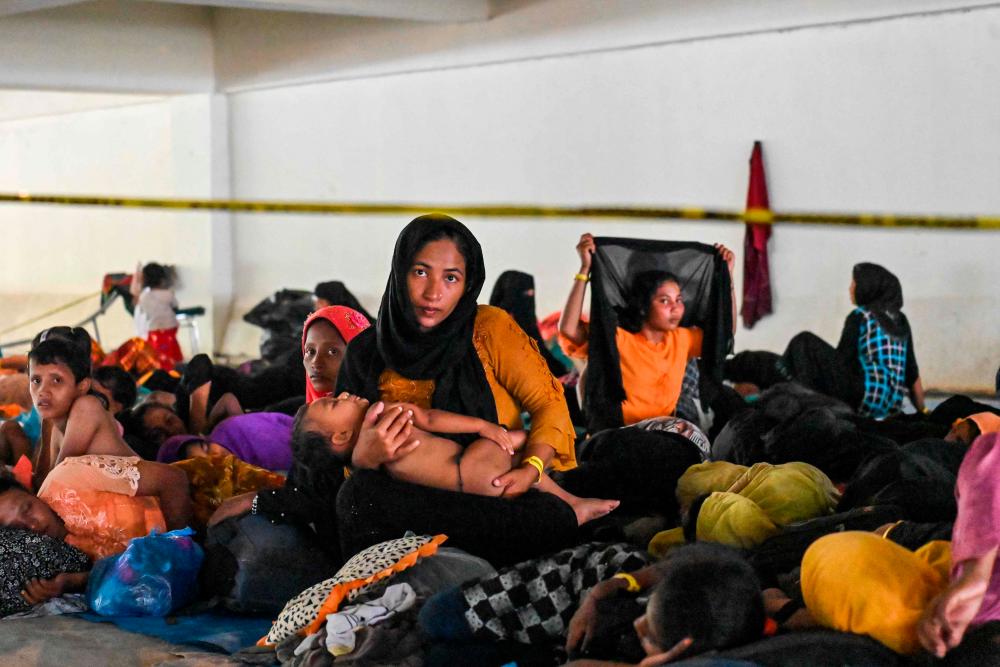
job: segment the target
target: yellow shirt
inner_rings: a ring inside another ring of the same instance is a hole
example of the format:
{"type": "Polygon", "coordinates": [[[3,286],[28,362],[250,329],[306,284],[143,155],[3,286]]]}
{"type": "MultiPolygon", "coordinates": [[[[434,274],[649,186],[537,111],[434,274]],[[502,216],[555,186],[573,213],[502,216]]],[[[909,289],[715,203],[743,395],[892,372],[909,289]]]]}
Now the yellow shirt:
{"type": "MultiPolygon", "coordinates": [[[[631,333],[619,327],[616,331],[616,343],[620,360],[622,384],[626,397],[622,404],[623,421],[627,425],[649,418],[674,414],[680,394],[687,360],[701,356],[703,334],[700,328],[678,328],[665,333],[662,342],[654,343],[640,333],[631,333]]],[[[588,352],[588,342],[577,345],[560,334],[558,342],[567,356],[586,359],[588,352]]],[[[585,327],[585,332],[589,338],[589,329],[585,327]]]]}
{"type": "MultiPolygon", "coordinates": [[[[566,403],[562,386],[549,371],[534,341],[525,334],[507,312],[491,306],[480,305],[475,319],[473,345],[482,364],[495,401],[499,423],[511,429],[522,428],[521,411],[531,414],[531,430],[528,444],[542,443],[556,450],[551,466],[557,470],[567,470],[576,466],[574,442],[575,434],[566,403]]],[[[382,400],[393,402],[410,402],[429,409],[435,386],[434,380],[410,380],[387,368],[379,378],[379,392],[382,400]]]]}

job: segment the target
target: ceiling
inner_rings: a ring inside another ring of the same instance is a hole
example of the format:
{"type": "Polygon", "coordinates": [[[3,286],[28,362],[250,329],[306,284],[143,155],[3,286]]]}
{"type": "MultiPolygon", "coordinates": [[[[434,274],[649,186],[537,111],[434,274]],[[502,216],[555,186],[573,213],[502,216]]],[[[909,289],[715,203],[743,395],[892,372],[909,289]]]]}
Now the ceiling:
{"type": "MultiPolygon", "coordinates": [[[[131,0],[135,2],[152,2],[162,4],[180,4],[207,7],[230,8],[315,14],[338,15],[450,23],[489,20],[491,13],[491,0],[131,0]]],[[[0,5],[0,16],[8,16],[73,5],[86,4],[91,0],[4,0],[0,5]]]]}

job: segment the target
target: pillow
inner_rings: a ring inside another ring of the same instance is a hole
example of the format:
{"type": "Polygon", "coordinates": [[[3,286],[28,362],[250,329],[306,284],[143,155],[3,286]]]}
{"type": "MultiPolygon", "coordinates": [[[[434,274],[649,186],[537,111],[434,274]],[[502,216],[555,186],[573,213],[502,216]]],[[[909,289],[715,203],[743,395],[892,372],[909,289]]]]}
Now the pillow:
{"type": "Polygon", "coordinates": [[[434,555],[439,545],[448,538],[444,535],[434,536],[409,536],[376,544],[356,554],[332,578],[308,588],[287,603],[266,637],[260,639],[259,645],[275,645],[296,634],[312,634],[319,630],[328,615],[336,612],[344,599],[350,601],[373,586],[377,582],[413,566],[419,558],[434,555]]]}
{"type": "Polygon", "coordinates": [[[79,572],[89,570],[90,559],[81,551],[57,539],[27,530],[15,528],[0,528],[0,617],[28,610],[31,606],[20,595],[25,582],[32,578],[51,578],[62,572],[79,572]]]}

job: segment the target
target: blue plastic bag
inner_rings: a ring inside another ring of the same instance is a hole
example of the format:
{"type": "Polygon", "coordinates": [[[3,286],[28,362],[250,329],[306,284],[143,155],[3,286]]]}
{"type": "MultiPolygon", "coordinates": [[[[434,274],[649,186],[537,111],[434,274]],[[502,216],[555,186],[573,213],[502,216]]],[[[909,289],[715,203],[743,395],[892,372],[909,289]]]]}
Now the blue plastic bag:
{"type": "Polygon", "coordinates": [[[154,530],[148,536],[132,539],[123,553],[102,559],[96,563],[90,575],[87,590],[87,601],[93,611],[103,616],[163,616],[194,601],[197,594],[198,573],[204,557],[201,547],[193,541],[193,529],[187,528],[159,534],[154,530]]]}

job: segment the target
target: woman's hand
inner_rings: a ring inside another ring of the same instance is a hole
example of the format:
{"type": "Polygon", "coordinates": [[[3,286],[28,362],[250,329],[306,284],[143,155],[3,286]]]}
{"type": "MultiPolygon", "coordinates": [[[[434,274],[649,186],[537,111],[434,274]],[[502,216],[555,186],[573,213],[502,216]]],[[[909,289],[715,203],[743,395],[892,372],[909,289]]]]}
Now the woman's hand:
{"type": "Polygon", "coordinates": [[[352,457],[352,465],[357,468],[375,469],[386,463],[394,461],[413,451],[421,442],[412,438],[412,413],[398,406],[386,412],[384,402],[379,401],[369,407],[363,421],[352,457]]]}
{"type": "Polygon", "coordinates": [[[223,501],[210,517],[207,525],[211,527],[229,518],[243,515],[251,511],[252,503],[258,492],[250,492],[231,497],[223,501]]]}
{"type": "Polygon", "coordinates": [[[493,486],[504,490],[499,494],[503,497],[512,498],[521,495],[530,489],[538,480],[538,473],[537,469],[530,465],[525,464],[515,468],[493,480],[493,486]]]}
{"type": "Polygon", "coordinates": [[[513,438],[506,428],[496,424],[486,422],[483,428],[479,429],[478,435],[483,438],[493,441],[495,443],[508,454],[512,456],[515,452],[513,438]]]}
{"type": "Polygon", "coordinates": [[[88,571],[79,573],[61,573],[49,579],[34,578],[26,582],[21,594],[25,601],[32,605],[38,604],[59,596],[66,592],[81,590],[85,587],[89,575],[88,571]]]}
{"type": "Polygon", "coordinates": [[[596,246],[593,235],[589,233],[585,233],[581,237],[579,242],[576,247],[576,250],[581,260],[580,274],[588,275],[591,269],[592,257],[596,250],[596,246]]]}
{"type": "Polygon", "coordinates": [[[719,254],[727,264],[730,274],[730,275],[734,275],[735,259],[734,253],[722,244],[716,243],[714,246],[719,254]]]}

